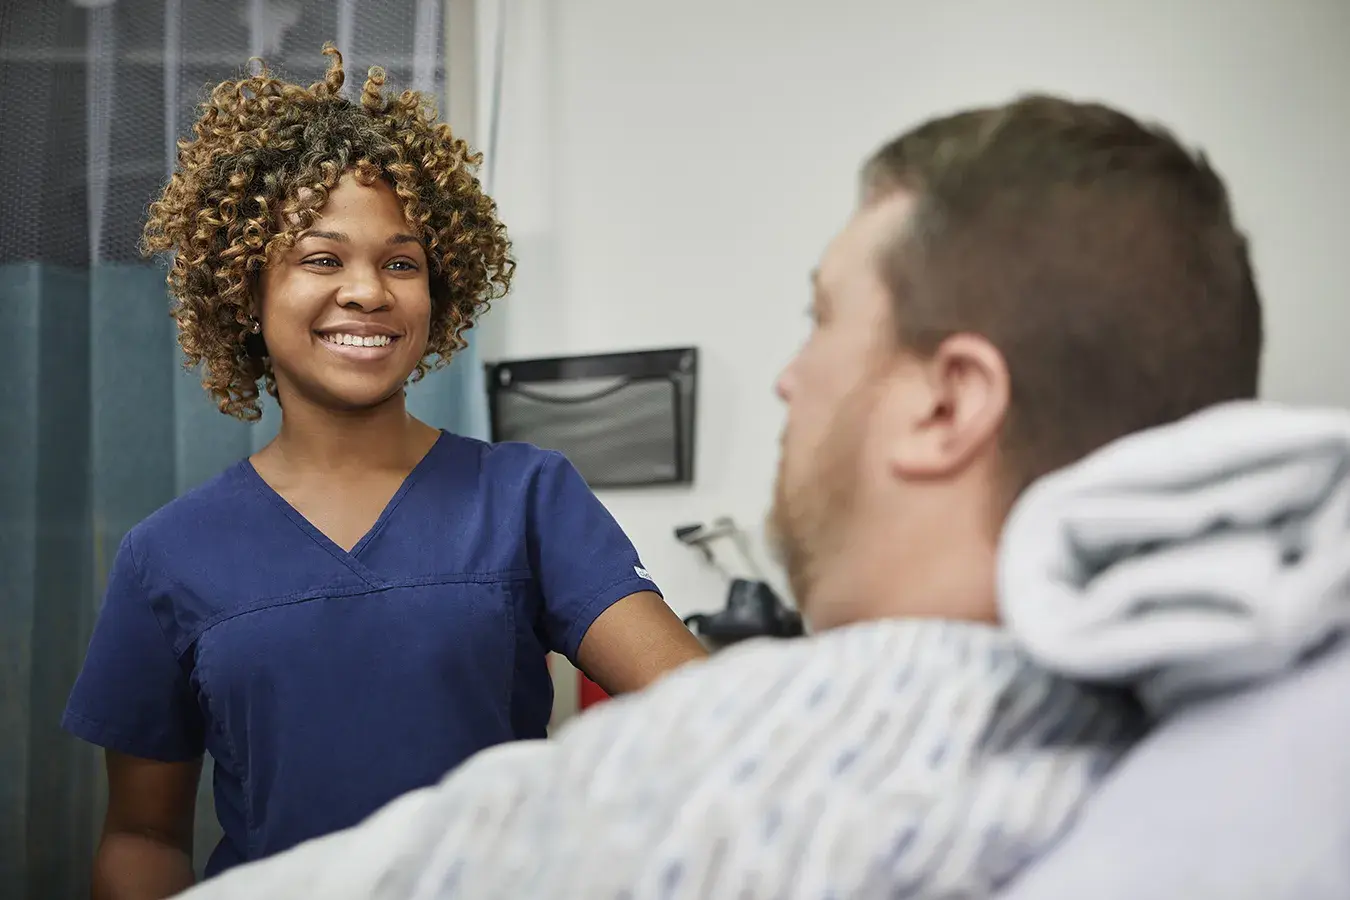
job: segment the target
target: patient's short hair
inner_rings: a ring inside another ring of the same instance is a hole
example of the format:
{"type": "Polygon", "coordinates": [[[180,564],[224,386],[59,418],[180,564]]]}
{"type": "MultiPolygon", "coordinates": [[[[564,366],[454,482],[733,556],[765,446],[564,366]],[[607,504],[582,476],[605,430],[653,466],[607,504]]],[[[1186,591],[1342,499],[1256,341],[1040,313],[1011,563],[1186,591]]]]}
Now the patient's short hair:
{"type": "Polygon", "coordinates": [[[1147,125],[1104,105],[1029,95],[1004,106],[970,110],[924,123],[879,149],[862,170],[864,204],[903,189],[916,193],[916,211],[881,263],[892,295],[899,343],[910,352],[931,353],[945,337],[961,332],[982,334],[1002,352],[1011,373],[1012,400],[1000,447],[1010,502],[1030,481],[1130,432],[1167,423],[1218,402],[1255,396],[1263,341],[1260,304],[1244,236],[1235,226],[1225,185],[1202,154],[1191,152],[1162,127],[1147,125]]]}

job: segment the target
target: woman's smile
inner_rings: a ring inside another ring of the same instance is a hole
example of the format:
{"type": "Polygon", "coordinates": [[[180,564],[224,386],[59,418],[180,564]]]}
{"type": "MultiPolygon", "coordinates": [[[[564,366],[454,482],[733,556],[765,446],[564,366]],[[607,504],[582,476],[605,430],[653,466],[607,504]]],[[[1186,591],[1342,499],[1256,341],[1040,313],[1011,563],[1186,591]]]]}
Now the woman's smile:
{"type": "Polygon", "coordinates": [[[360,362],[379,361],[387,358],[396,352],[396,345],[403,336],[387,328],[368,324],[352,324],[335,326],[315,331],[315,335],[326,349],[347,360],[360,362]]]}

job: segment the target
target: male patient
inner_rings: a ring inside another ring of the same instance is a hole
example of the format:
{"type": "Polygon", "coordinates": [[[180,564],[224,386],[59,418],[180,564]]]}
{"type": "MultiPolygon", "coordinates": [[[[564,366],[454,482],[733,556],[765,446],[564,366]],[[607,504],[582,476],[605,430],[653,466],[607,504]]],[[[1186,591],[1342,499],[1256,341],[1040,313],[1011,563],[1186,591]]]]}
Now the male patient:
{"type": "Polygon", "coordinates": [[[1262,338],[1259,306],[1244,239],[1233,223],[1225,188],[1208,164],[1166,134],[1103,106],[1031,97],[934,120],[884,146],[864,168],[861,204],[814,271],[813,333],[776,385],[788,411],[772,521],[796,597],[816,634],[802,640],[755,643],[686,667],[647,691],[580,716],[552,741],[506,746],[480,754],[433,788],[406,796],[358,826],[197,887],[191,897],[756,898],[989,897],[1051,846],[1116,759],[1137,740],[1145,724],[1133,692],[1088,685],[1053,671],[999,620],[997,549],[1006,516],[1031,482],[1131,433],[1173,423],[1214,404],[1255,395],[1262,338]]]}

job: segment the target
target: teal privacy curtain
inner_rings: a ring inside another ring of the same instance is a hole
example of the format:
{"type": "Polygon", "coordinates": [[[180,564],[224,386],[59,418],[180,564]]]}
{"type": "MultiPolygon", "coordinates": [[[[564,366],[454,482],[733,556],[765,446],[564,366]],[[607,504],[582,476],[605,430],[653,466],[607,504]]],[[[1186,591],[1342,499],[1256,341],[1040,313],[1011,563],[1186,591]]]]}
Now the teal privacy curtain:
{"type": "MultiPolygon", "coordinates": [[[[353,68],[384,64],[394,85],[442,91],[440,0],[24,0],[21,17],[9,2],[0,9],[0,282],[0,317],[7,337],[0,358],[0,743],[0,896],[49,900],[88,897],[89,860],[103,815],[104,789],[100,754],[60,731],[58,721],[92,629],[109,563],[125,531],[154,510],[264,444],[275,432],[278,411],[270,404],[262,422],[250,425],[222,416],[201,390],[197,374],[182,371],[160,266],[140,259],[134,249],[146,206],[169,172],[173,140],[186,130],[205,86],[236,73],[250,54],[261,54],[294,78],[309,82],[322,74],[321,43],[337,37],[353,68]]],[[[480,367],[471,349],[409,391],[411,409],[436,426],[485,437],[487,419],[480,367]]],[[[219,837],[210,798],[209,767],[199,797],[197,854],[203,860],[219,837]]]]}

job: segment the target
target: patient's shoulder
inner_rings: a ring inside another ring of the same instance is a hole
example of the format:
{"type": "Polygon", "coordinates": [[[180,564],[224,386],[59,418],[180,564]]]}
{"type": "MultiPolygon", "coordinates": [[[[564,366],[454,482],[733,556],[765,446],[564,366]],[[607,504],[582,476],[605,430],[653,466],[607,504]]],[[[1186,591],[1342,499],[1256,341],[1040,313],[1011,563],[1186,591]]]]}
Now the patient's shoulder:
{"type": "Polygon", "coordinates": [[[601,705],[570,721],[558,735],[566,756],[577,768],[591,768],[604,759],[609,770],[631,772],[667,766],[689,770],[691,779],[701,766],[720,764],[725,754],[752,748],[763,737],[777,754],[794,741],[841,723],[863,721],[879,707],[901,717],[909,707],[923,707],[925,715],[958,714],[930,702],[933,694],[956,678],[993,696],[1026,664],[1018,660],[1014,642],[1000,630],[966,623],[891,620],[864,623],[805,638],[756,640],[713,654],[709,659],[687,664],[646,690],[601,705]]]}

